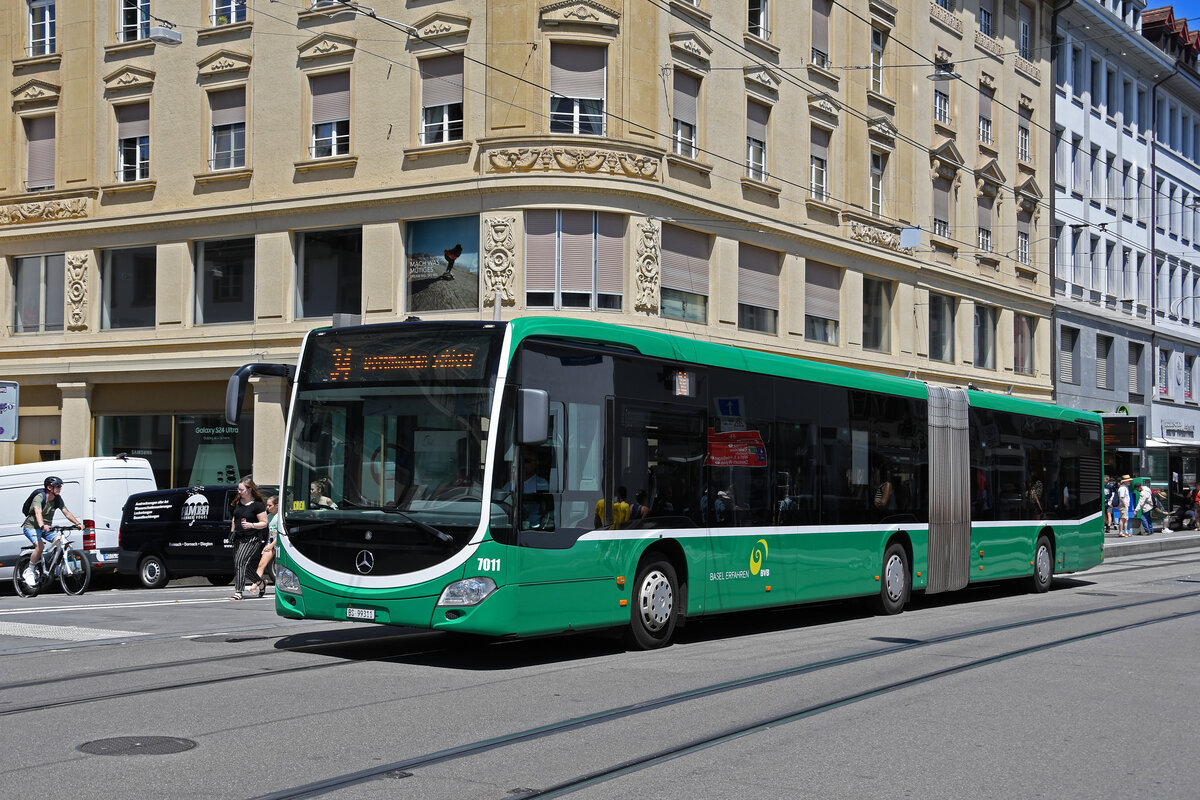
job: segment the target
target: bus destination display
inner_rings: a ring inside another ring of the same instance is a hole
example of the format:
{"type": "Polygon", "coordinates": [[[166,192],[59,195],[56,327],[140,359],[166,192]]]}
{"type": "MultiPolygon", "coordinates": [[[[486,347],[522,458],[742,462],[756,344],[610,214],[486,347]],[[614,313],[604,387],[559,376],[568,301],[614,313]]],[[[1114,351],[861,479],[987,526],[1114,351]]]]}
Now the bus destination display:
{"type": "Polygon", "coordinates": [[[458,336],[453,340],[435,335],[408,336],[398,335],[381,342],[379,337],[346,336],[326,339],[314,355],[307,377],[310,382],[322,384],[366,383],[417,383],[429,381],[472,381],[481,379],[487,373],[494,336],[458,336]]]}

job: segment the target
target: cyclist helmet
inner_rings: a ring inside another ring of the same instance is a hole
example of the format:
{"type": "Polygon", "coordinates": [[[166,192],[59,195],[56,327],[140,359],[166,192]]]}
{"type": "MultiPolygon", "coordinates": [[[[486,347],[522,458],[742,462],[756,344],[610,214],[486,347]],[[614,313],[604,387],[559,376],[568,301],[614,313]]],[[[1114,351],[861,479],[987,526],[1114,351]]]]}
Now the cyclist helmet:
{"type": "Polygon", "coordinates": [[[62,479],[56,476],[48,476],[44,482],[44,488],[61,487],[63,483],[62,479]]]}

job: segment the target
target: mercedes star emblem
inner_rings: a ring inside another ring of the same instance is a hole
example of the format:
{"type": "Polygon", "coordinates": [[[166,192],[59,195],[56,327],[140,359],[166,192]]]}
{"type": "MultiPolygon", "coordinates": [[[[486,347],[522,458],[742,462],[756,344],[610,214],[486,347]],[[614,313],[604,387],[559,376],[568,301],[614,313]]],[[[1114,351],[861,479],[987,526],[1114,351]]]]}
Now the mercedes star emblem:
{"type": "Polygon", "coordinates": [[[362,574],[369,574],[373,569],[375,559],[373,553],[367,550],[360,550],[356,556],[355,563],[357,570],[362,574]]]}

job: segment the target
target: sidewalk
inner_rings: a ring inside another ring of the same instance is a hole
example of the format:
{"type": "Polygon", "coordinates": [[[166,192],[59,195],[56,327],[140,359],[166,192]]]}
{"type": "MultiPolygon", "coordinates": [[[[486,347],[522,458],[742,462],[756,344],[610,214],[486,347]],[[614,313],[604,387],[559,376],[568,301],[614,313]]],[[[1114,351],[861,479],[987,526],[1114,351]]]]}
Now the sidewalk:
{"type": "Polygon", "coordinates": [[[1187,530],[1183,531],[1157,531],[1151,535],[1136,535],[1125,538],[1118,537],[1115,530],[1105,534],[1103,549],[1104,557],[1108,558],[1181,549],[1200,548],[1200,531],[1187,530]]]}

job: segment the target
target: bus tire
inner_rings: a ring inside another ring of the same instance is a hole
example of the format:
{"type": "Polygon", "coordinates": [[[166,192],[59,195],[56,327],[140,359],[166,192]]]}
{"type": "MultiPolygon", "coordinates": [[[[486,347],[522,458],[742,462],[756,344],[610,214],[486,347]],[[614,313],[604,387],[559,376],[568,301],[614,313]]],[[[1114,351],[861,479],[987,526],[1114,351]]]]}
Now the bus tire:
{"type": "Polygon", "coordinates": [[[156,589],[164,587],[168,581],[169,577],[162,559],[155,555],[148,555],[140,562],[138,574],[143,587],[149,589],[156,589]]]}
{"type": "Polygon", "coordinates": [[[648,650],[664,646],[670,641],[679,617],[679,603],[681,596],[676,571],[670,562],[660,557],[640,565],[636,574],[633,589],[631,617],[627,640],[630,645],[637,649],[648,650]]]}
{"type": "Polygon", "coordinates": [[[907,552],[901,543],[895,541],[886,549],[882,562],[880,577],[880,591],[875,605],[878,612],[884,615],[892,615],[902,612],[910,597],[911,583],[907,552]]]}
{"type": "Polygon", "coordinates": [[[1054,566],[1054,555],[1048,537],[1042,533],[1038,538],[1035,548],[1033,564],[1034,569],[1031,581],[1031,590],[1035,593],[1045,593],[1049,588],[1052,582],[1054,566]]]}

